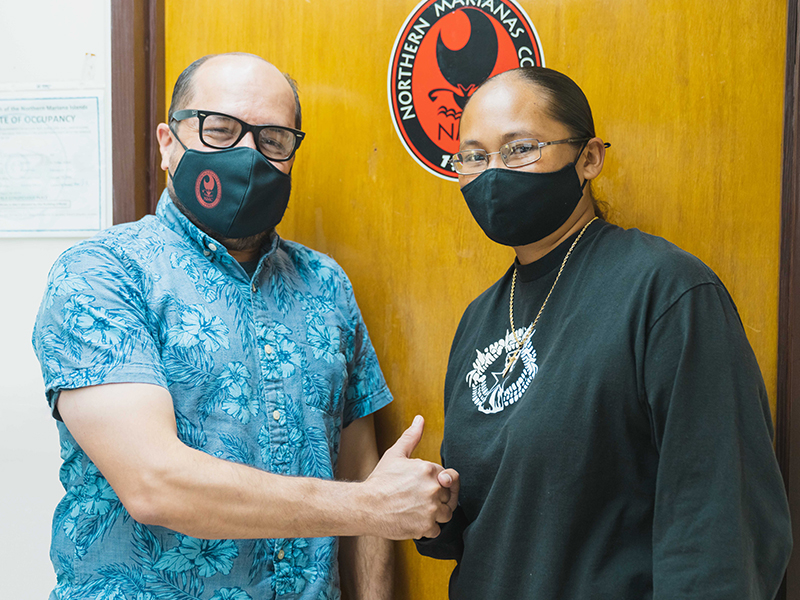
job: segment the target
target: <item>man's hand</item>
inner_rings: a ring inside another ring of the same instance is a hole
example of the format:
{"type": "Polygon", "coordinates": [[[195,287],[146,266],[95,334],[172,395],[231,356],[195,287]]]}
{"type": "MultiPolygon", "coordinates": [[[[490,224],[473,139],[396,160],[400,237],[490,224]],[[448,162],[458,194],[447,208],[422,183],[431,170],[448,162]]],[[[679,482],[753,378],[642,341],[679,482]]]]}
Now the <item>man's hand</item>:
{"type": "Polygon", "coordinates": [[[438,536],[440,532],[439,523],[448,522],[457,503],[459,482],[457,473],[451,469],[446,471],[439,465],[410,457],[422,437],[424,420],[419,414],[393,446],[386,451],[376,467],[364,483],[368,490],[368,497],[376,516],[381,536],[396,540],[438,536]]]}
{"type": "Polygon", "coordinates": [[[453,469],[444,469],[438,475],[438,480],[441,486],[450,490],[450,496],[447,504],[451,511],[455,511],[458,504],[458,499],[460,487],[460,475],[453,469]]]}

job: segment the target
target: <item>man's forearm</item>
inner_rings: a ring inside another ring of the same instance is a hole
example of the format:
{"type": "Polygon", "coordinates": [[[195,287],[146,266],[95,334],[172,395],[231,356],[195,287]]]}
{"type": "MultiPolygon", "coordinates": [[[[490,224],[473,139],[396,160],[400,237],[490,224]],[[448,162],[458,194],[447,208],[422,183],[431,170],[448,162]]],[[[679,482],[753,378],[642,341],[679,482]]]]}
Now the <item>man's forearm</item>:
{"type": "MultiPolygon", "coordinates": [[[[158,473],[138,474],[139,483],[121,498],[134,518],[143,523],[162,526],[195,537],[208,539],[348,536],[372,533],[380,530],[368,489],[356,483],[277,475],[236,463],[229,462],[185,446],[174,449],[165,464],[170,465],[158,473]]],[[[116,482],[110,479],[113,488],[116,482]]]]}
{"type": "Polygon", "coordinates": [[[344,537],[340,539],[339,555],[341,584],[343,596],[343,600],[391,600],[393,591],[394,543],[389,540],[370,536],[344,537]]]}
{"type": "Polygon", "coordinates": [[[438,535],[438,523],[449,520],[452,509],[446,504],[450,494],[436,482],[441,466],[408,458],[422,435],[423,423],[420,417],[387,452],[366,480],[356,483],[279,475],[217,458],[192,448],[179,441],[171,396],[164,388],[143,384],[112,384],[62,392],[57,405],[71,434],[111,485],[133,518],[143,523],[163,526],[190,536],[209,539],[347,536],[370,535],[396,539],[438,535]]]}

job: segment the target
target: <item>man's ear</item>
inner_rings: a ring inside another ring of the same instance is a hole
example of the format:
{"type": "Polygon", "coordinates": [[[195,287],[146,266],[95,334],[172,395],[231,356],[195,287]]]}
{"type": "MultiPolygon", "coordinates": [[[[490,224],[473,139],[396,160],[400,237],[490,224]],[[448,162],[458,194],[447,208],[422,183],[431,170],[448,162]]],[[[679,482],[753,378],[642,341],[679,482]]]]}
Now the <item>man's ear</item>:
{"type": "Polygon", "coordinates": [[[160,123],[157,127],[156,133],[161,155],[161,159],[160,168],[165,171],[168,171],[172,154],[176,149],[177,143],[172,134],[167,123],[160,123]]]}
{"type": "Polygon", "coordinates": [[[581,166],[581,174],[584,179],[592,179],[598,176],[602,170],[604,164],[605,152],[605,145],[601,138],[595,137],[588,141],[583,155],[583,160],[581,166]]]}

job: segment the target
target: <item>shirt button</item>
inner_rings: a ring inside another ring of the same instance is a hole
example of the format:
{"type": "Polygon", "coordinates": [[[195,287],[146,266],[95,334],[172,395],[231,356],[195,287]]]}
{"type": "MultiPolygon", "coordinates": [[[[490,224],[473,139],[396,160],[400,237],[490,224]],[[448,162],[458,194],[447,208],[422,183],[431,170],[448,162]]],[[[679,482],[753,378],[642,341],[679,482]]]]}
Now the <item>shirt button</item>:
{"type": "Polygon", "coordinates": [[[254,294],[257,290],[257,286],[256,283],[252,283],[251,288],[251,289],[254,294]]]}
{"type": "Polygon", "coordinates": [[[285,554],[284,550],[282,548],[277,554],[277,556],[278,560],[282,560],[284,558],[285,554]]]}
{"type": "Polygon", "coordinates": [[[264,347],[264,352],[268,355],[272,354],[273,353],[273,349],[271,345],[267,344],[264,347]]]}
{"type": "Polygon", "coordinates": [[[208,250],[206,250],[202,253],[207,257],[211,256],[212,253],[208,250]]]}
{"type": "Polygon", "coordinates": [[[217,246],[215,244],[211,243],[208,244],[208,249],[213,252],[214,252],[217,250],[217,246]]]}
{"type": "Polygon", "coordinates": [[[272,414],[274,420],[278,421],[279,420],[281,416],[281,412],[279,410],[275,410],[272,414]]]}

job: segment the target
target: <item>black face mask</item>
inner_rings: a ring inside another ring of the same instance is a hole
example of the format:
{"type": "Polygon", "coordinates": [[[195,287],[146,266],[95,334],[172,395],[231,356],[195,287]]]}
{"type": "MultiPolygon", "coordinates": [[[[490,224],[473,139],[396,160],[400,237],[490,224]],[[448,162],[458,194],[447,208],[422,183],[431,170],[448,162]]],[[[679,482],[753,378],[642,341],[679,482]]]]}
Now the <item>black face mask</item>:
{"type": "Polygon", "coordinates": [[[240,147],[212,152],[204,152],[190,149],[185,151],[172,177],[174,190],[181,203],[199,223],[224,238],[244,238],[271,230],[281,221],[288,203],[291,189],[291,177],[278,169],[258,151],[248,147],[240,147]]]}
{"type": "Polygon", "coordinates": [[[498,243],[509,246],[522,246],[540,241],[560,228],[574,211],[582,197],[585,182],[581,185],[574,161],[558,171],[543,173],[494,168],[486,170],[474,180],[463,187],[461,191],[474,218],[489,238],[498,243]]]}

